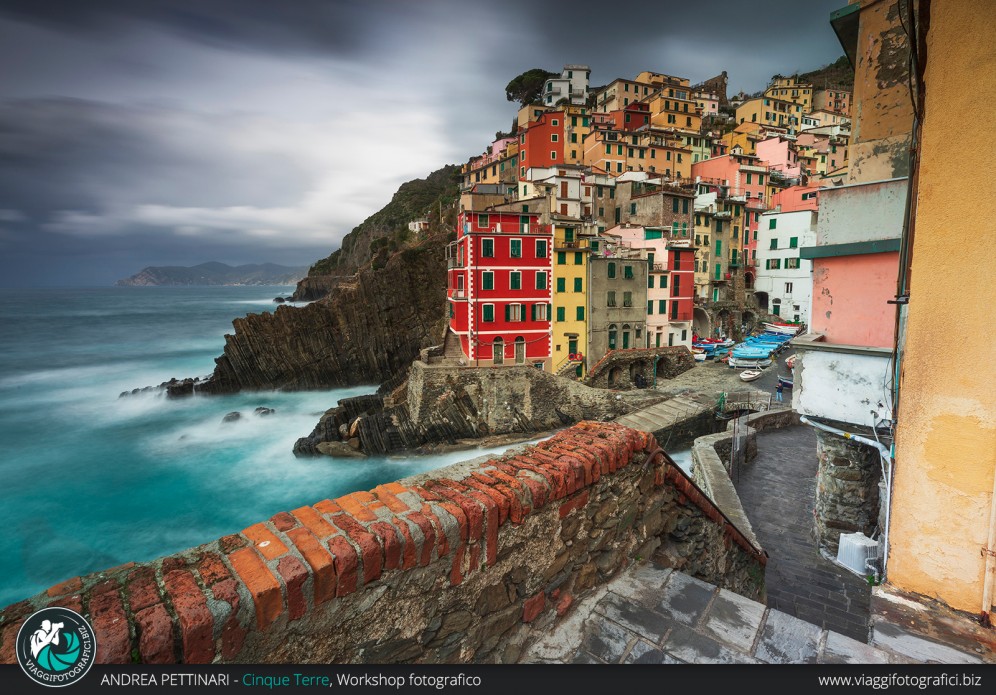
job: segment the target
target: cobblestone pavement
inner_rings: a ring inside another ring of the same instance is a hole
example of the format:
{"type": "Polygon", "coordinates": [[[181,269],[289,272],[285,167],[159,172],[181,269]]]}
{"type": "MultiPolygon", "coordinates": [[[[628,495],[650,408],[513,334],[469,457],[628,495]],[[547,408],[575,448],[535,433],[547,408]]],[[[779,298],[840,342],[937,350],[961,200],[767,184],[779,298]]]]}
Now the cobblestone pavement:
{"type": "Polygon", "coordinates": [[[813,532],[813,517],[817,464],[815,435],[810,427],[799,426],[758,433],[758,457],[741,471],[735,487],[760,544],[770,555],[766,571],[766,587],[769,606],[817,625],[866,642],[868,637],[871,590],[867,582],[820,555],[813,532]]]}

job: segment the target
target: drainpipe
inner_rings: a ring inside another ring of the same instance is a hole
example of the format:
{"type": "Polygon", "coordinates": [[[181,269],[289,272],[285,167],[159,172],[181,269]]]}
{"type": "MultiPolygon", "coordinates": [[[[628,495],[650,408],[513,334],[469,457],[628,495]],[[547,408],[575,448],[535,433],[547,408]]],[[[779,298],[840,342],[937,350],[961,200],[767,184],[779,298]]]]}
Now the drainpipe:
{"type": "Polygon", "coordinates": [[[993,602],[993,591],[994,569],[996,569],[996,552],[993,547],[996,543],[996,477],[994,477],[994,484],[991,504],[989,530],[987,545],[984,551],[986,556],[982,612],[981,617],[981,623],[986,627],[991,627],[991,613],[993,602]]]}
{"type": "MultiPolygon", "coordinates": [[[[889,529],[891,521],[891,469],[894,446],[890,448],[872,439],[812,421],[807,416],[800,416],[800,422],[814,427],[872,447],[879,451],[882,465],[882,472],[885,483],[886,499],[886,514],[885,527],[883,531],[883,580],[885,579],[888,558],[889,540],[889,529]]],[[[990,542],[992,543],[996,537],[996,514],[992,514],[990,528],[990,542]]],[[[990,561],[996,561],[996,556],[990,555],[987,559],[987,568],[990,561]]],[[[994,503],[996,503],[996,478],[994,479],[994,503]]],[[[996,504],[994,504],[994,511],[996,511],[996,504]]]]}

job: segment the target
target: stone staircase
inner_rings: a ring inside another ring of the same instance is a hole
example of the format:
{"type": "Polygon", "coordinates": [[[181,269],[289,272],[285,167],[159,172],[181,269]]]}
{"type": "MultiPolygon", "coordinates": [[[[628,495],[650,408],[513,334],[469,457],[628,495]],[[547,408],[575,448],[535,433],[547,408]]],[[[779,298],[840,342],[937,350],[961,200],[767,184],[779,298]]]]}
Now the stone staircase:
{"type": "Polygon", "coordinates": [[[910,636],[875,647],[814,625],[750,599],[653,562],[632,565],[599,590],[577,604],[572,613],[524,650],[520,663],[591,663],[714,664],[718,663],[833,664],[898,664],[921,663],[968,664],[984,663],[980,657],[921,637],[910,636]]]}
{"type": "Polygon", "coordinates": [[[713,409],[709,406],[682,396],[678,397],[658,403],[638,411],[617,418],[616,422],[631,428],[647,432],[655,433],[674,426],[678,423],[695,418],[713,409]]]}

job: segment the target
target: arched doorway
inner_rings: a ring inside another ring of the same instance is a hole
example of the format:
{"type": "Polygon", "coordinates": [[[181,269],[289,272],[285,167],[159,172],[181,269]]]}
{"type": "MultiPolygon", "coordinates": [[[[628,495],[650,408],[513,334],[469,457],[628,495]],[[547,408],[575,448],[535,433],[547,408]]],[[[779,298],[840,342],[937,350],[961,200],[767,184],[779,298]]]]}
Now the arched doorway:
{"type": "Polygon", "coordinates": [[[621,367],[615,366],[610,369],[608,376],[608,384],[609,388],[616,388],[619,384],[620,379],[621,375],[621,367]]]}
{"type": "Polygon", "coordinates": [[[502,338],[499,337],[494,339],[493,344],[493,364],[500,365],[504,363],[504,342],[502,338]]]}
{"type": "Polygon", "coordinates": [[[765,312],[769,311],[768,310],[768,305],[769,297],[767,292],[761,291],[754,294],[759,309],[765,312]]]}
{"type": "Polygon", "coordinates": [[[717,314],[717,325],[715,328],[719,333],[720,335],[727,336],[731,336],[733,333],[732,317],[729,311],[724,309],[717,314]]]}
{"type": "Polygon", "coordinates": [[[753,289],[754,285],[754,277],[753,273],[749,272],[745,272],[744,277],[744,283],[745,289],[753,289]]]}
{"type": "Polygon", "coordinates": [[[628,324],[624,324],[622,328],[622,349],[629,349],[631,346],[631,326],[628,324]]]}
{"type": "Polygon", "coordinates": [[[753,312],[745,311],[742,316],[742,324],[743,324],[745,333],[748,334],[752,332],[756,326],[757,322],[757,317],[753,312]]]}
{"type": "Polygon", "coordinates": [[[516,364],[524,364],[526,355],[525,344],[524,338],[522,336],[515,338],[514,345],[514,355],[516,364]]]}
{"type": "Polygon", "coordinates": [[[631,363],[629,368],[630,382],[638,388],[645,388],[647,384],[646,379],[644,375],[646,367],[646,363],[642,360],[638,360],[631,363]]]}
{"type": "Polygon", "coordinates": [[[781,298],[773,298],[771,305],[771,313],[776,316],[781,316],[781,298]]]}
{"type": "Polygon", "coordinates": [[[608,327],[608,350],[615,350],[617,347],[617,342],[618,332],[616,324],[610,324],[608,327]]]}
{"type": "Polygon", "coordinates": [[[693,313],[693,331],[697,336],[708,337],[711,335],[711,321],[707,312],[703,308],[695,307],[693,313]]]}

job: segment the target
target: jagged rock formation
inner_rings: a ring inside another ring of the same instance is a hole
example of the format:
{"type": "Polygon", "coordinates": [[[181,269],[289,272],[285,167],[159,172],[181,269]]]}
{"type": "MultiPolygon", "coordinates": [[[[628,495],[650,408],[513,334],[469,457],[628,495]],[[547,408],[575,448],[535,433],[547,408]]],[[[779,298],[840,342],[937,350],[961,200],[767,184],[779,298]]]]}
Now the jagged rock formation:
{"type": "Polygon", "coordinates": [[[216,360],[216,368],[209,381],[191,386],[199,392],[230,393],[242,390],[282,389],[302,390],[381,382],[405,372],[421,348],[440,342],[445,326],[445,261],[441,239],[436,238],[393,255],[382,270],[367,269],[359,273],[352,282],[341,282],[328,298],[302,307],[279,306],[274,313],[252,314],[234,321],[235,334],[226,336],[224,354],[216,360]]]}
{"type": "Polygon", "coordinates": [[[307,271],[306,267],[291,267],[268,263],[264,264],[252,264],[233,267],[223,263],[210,262],[191,267],[169,266],[159,267],[151,266],[130,277],[117,281],[117,286],[202,286],[233,285],[283,285],[294,284],[301,280],[307,271]]]}
{"type": "Polygon", "coordinates": [[[375,395],[340,400],[338,407],[326,412],[312,433],[295,443],[294,454],[302,456],[336,452],[324,444],[355,441],[351,445],[368,454],[379,455],[494,435],[541,433],[585,420],[607,420],[661,400],[663,396],[654,392],[636,392],[625,395],[589,387],[530,367],[472,368],[434,366],[415,361],[411,367],[407,381],[394,388],[387,384],[375,395]]]}

